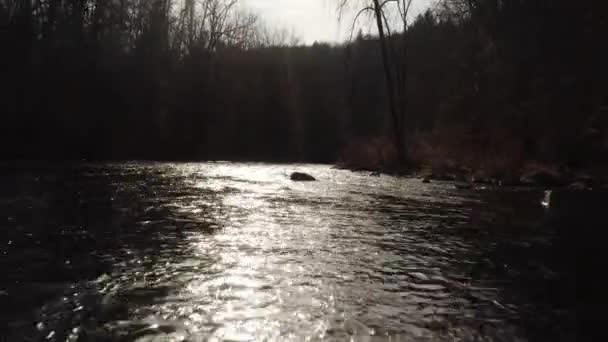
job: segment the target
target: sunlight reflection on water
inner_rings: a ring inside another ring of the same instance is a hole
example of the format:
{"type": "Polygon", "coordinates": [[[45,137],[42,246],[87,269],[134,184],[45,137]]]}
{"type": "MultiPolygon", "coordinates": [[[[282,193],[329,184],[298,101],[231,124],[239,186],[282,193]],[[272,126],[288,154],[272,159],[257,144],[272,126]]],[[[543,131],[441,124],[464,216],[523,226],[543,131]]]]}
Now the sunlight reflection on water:
{"type": "MultiPolygon", "coordinates": [[[[376,178],[319,165],[278,165],[215,163],[195,164],[134,164],[89,165],[88,176],[92,183],[110,177],[112,205],[103,215],[113,217],[108,226],[116,227],[103,247],[97,239],[90,247],[112,265],[96,282],[77,282],[70,301],[50,301],[41,309],[42,335],[56,330],[56,340],[65,339],[64,332],[79,327],[85,335],[108,339],[123,338],[127,340],[148,341],[152,339],[230,341],[368,340],[372,337],[404,336],[406,340],[450,339],[457,341],[483,336],[484,340],[512,341],[525,336],[520,326],[512,323],[518,319],[518,303],[502,297],[497,289],[502,281],[490,273],[481,273],[473,260],[489,260],[492,244],[480,240],[479,228],[491,222],[471,208],[483,208],[484,201],[479,194],[459,191],[446,184],[424,184],[416,179],[402,179],[386,176],[376,178]],[[319,182],[297,183],[288,180],[291,171],[309,172],[317,178],[319,182]],[[74,307],[81,307],[82,314],[75,314],[74,307]],[[126,245],[115,249],[116,240],[126,245]]],[[[84,197],[82,201],[91,202],[98,199],[84,197]]]]}

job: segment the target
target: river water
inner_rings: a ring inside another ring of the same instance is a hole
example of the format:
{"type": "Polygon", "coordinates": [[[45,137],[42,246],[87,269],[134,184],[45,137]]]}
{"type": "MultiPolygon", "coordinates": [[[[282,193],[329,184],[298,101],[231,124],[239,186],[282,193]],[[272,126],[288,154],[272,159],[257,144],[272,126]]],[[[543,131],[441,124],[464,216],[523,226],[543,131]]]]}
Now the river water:
{"type": "Polygon", "coordinates": [[[109,164],[4,164],[1,171],[0,210],[0,336],[2,341],[254,341],[570,341],[575,338],[572,277],[558,230],[550,222],[543,190],[491,189],[462,190],[448,183],[425,184],[414,178],[377,177],[335,169],[325,165],[284,165],[233,163],[117,163],[109,164]],[[318,182],[296,183],[288,180],[291,171],[305,171],[318,178],[318,182]]]}

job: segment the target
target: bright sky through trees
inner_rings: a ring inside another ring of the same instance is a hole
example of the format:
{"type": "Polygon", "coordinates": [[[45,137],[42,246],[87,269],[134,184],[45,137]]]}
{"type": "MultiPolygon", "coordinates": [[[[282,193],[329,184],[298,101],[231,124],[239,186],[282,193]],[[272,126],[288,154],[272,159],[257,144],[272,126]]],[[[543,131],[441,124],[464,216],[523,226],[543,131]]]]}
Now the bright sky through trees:
{"type": "MultiPolygon", "coordinates": [[[[243,0],[244,5],[256,12],[271,26],[277,25],[283,28],[294,29],[297,36],[301,38],[303,43],[309,44],[316,41],[331,42],[337,42],[348,39],[353,17],[353,11],[347,11],[339,23],[338,18],[338,0],[243,0]]],[[[414,0],[410,14],[414,16],[430,6],[433,0],[414,0]]],[[[375,27],[365,20],[361,20],[361,29],[366,33],[375,27]]]]}

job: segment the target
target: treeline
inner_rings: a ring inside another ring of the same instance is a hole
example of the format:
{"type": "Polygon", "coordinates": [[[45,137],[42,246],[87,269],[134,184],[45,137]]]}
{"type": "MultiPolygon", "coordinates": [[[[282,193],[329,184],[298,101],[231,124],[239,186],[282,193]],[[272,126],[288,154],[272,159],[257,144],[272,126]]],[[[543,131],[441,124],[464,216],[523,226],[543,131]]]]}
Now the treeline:
{"type": "Polygon", "coordinates": [[[572,168],[585,167],[606,161],[608,149],[608,101],[606,89],[599,81],[606,72],[606,67],[597,63],[596,57],[605,52],[604,48],[597,46],[601,20],[588,3],[575,3],[561,0],[551,1],[489,0],[445,0],[440,2],[434,16],[428,14],[418,19],[411,32],[412,46],[410,50],[412,67],[424,72],[414,74],[410,80],[412,88],[426,84],[428,92],[436,94],[426,98],[423,94],[414,94],[411,100],[420,104],[412,110],[412,114],[430,110],[424,117],[426,128],[433,128],[433,143],[451,146],[445,149],[456,155],[464,155],[490,165],[472,165],[478,168],[509,168],[528,160],[537,160],[572,168]],[[424,103],[436,105],[434,109],[424,103]]]}
{"type": "MultiPolygon", "coordinates": [[[[353,42],[339,46],[320,44],[299,47],[287,32],[264,29],[259,18],[240,7],[235,0],[176,1],[164,0],[92,0],[34,1],[0,0],[0,41],[2,48],[1,139],[2,158],[136,159],[221,159],[307,161],[334,161],[370,141],[386,141],[391,131],[377,39],[360,34],[353,42]]],[[[513,160],[536,159],[575,165],[604,160],[608,143],[606,111],[608,103],[596,76],[606,74],[606,63],[596,63],[594,34],[598,24],[590,9],[563,1],[483,1],[445,0],[412,22],[407,33],[407,50],[394,49],[396,56],[408,65],[405,128],[410,158],[469,159],[500,164],[500,158],[513,160]]],[[[395,46],[403,39],[400,33],[390,39],[395,46]]]]}

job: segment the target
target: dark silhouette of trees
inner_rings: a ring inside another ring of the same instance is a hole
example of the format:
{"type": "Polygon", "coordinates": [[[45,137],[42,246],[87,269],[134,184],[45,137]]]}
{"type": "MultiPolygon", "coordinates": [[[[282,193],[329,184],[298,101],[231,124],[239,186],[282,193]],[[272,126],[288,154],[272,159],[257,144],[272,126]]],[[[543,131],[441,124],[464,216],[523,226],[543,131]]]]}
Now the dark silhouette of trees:
{"type": "MultiPolygon", "coordinates": [[[[391,146],[404,149],[397,154],[419,163],[440,162],[473,169],[516,169],[524,160],[539,160],[575,168],[606,162],[608,143],[607,96],[600,80],[607,74],[596,32],[606,25],[583,4],[572,5],[564,1],[515,1],[443,0],[411,22],[401,14],[400,28],[385,30],[385,49],[379,49],[380,37],[361,34],[344,45],[315,44],[301,47],[291,31],[272,28],[232,0],[178,1],[102,0],[0,0],[1,85],[0,148],[4,159],[234,159],[332,162],[347,155],[383,155],[369,164],[379,167],[391,160],[391,146]]],[[[373,17],[375,5],[395,6],[403,12],[408,2],[369,2],[373,17]]],[[[375,23],[386,29],[386,19],[375,23]]]]}

